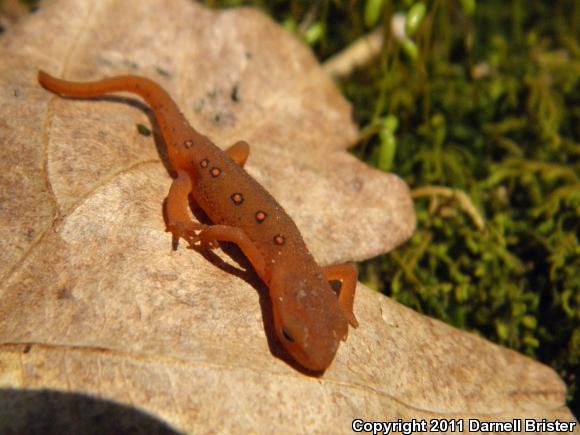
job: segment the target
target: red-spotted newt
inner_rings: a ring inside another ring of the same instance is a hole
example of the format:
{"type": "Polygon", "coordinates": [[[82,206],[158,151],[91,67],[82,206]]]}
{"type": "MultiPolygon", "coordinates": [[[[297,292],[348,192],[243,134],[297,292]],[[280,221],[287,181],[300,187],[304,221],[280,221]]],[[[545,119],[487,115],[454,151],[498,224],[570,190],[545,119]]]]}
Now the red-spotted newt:
{"type": "Polygon", "coordinates": [[[219,241],[233,242],[238,245],[268,287],[271,299],[276,334],[289,353],[305,368],[315,371],[323,371],[330,365],[336,353],[340,340],[346,340],[349,322],[353,327],[359,326],[352,309],[358,272],[352,263],[322,267],[318,265],[306,246],[296,225],[274,198],[243,169],[249,154],[249,145],[242,140],[223,151],[209,139],[192,128],[168,93],[152,80],[137,76],[119,76],[91,82],[75,82],[60,80],[40,70],[38,77],[40,84],[48,90],[65,97],[92,98],[115,92],[124,91],[139,95],[151,106],[167,148],[169,160],[177,176],[171,185],[166,203],[167,229],[173,234],[174,242],[182,238],[192,245],[199,245],[205,248],[217,248],[219,241]],[[189,199],[190,194],[215,225],[197,223],[190,218],[189,199]],[[328,281],[342,281],[341,289],[338,297],[328,281]]]}

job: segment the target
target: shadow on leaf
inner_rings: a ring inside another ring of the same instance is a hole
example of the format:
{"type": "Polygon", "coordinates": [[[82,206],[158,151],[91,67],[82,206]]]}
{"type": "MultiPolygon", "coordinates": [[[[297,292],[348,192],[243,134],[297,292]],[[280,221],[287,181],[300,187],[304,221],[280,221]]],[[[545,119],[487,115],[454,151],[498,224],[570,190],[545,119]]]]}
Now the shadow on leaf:
{"type": "Polygon", "coordinates": [[[151,434],[176,435],[182,433],[171,428],[164,422],[146,413],[122,404],[77,393],[70,393],[52,390],[34,390],[0,389],[0,434],[8,434],[29,435],[36,434],[50,435],[63,434],[151,434]]]}

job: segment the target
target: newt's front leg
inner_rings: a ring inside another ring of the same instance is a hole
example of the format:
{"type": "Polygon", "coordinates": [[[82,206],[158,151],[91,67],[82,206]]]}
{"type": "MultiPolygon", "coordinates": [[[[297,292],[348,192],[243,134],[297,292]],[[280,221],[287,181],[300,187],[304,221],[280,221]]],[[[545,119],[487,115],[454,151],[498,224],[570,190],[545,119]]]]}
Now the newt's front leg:
{"type": "Polygon", "coordinates": [[[247,142],[240,140],[225,150],[225,153],[241,167],[244,167],[245,164],[249,155],[249,146],[247,142]]]}
{"type": "Polygon", "coordinates": [[[338,299],[339,304],[346,316],[351,326],[358,327],[358,322],[353,311],[354,299],[357,281],[358,272],[355,266],[349,263],[333,265],[322,267],[326,279],[330,281],[339,280],[342,284],[338,299]]]}
{"type": "Polygon", "coordinates": [[[189,195],[193,187],[191,177],[184,171],[179,170],[170,188],[166,203],[167,221],[167,231],[171,232],[173,236],[173,243],[175,247],[180,237],[185,239],[191,246],[200,239],[194,231],[201,231],[209,226],[195,222],[190,218],[189,203],[189,195]]]}

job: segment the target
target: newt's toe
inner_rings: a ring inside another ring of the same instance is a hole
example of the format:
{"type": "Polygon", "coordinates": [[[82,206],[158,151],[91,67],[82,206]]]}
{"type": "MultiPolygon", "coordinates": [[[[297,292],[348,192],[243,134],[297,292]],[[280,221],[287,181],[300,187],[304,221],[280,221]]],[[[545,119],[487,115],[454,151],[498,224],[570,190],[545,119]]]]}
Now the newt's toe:
{"type": "Polygon", "coordinates": [[[185,225],[181,222],[177,222],[173,224],[168,224],[166,231],[172,233],[173,245],[176,248],[180,239],[184,239],[189,245],[191,247],[200,240],[198,235],[195,232],[195,226],[185,225]]]}

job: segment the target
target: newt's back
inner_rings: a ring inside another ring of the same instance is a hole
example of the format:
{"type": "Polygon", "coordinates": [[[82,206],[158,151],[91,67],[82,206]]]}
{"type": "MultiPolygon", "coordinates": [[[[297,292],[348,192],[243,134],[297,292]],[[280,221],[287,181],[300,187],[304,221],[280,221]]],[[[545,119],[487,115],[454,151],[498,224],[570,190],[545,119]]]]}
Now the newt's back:
{"type": "Polygon", "coordinates": [[[194,185],[193,194],[196,201],[214,223],[237,227],[243,230],[256,245],[266,260],[269,276],[280,256],[291,257],[295,262],[313,260],[296,225],[283,208],[265,189],[242,168],[229,158],[218,147],[200,147],[196,160],[197,166],[194,171],[194,185]]]}

